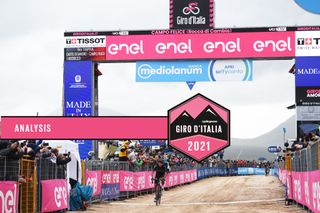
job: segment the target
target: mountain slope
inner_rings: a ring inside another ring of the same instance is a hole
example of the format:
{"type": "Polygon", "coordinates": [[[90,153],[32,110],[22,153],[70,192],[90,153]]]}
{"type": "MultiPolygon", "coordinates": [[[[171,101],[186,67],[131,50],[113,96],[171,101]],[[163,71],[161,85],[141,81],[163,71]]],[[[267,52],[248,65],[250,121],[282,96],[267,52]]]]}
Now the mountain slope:
{"type": "Polygon", "coordinates": [[[260,157],[265,157],[269,160],[274,160],[275,154],[269,153],[267,150],[268,147],[273,145],[277,146],[281,146],[283,148],[284,141],[283,128],[286,128],[286,139],[290,138],[291,139],[296,137],[296,119],[294,115],[287,120],[279,125],[275,128],[269,132],[262,135],[256,138],[250,139],[243,139],[231,138],[231,146],[225,150],[225,159],[235,159],[252,160],[256,160],[260,157]]]}

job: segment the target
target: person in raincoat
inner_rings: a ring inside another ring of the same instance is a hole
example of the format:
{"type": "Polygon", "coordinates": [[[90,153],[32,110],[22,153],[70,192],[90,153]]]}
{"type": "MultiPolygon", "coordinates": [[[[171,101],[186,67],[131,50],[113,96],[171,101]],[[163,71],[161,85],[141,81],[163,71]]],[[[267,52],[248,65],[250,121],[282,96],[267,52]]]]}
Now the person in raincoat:
{"type": "Polygon", "coordinates": [[[69,206],[69,210],[72,211],[77,211],[79,210],[84,211],[86,210],[85,201],[87,201],[91,198],[93,193],[93,189],[92,186],[87,185],[85,186],[80,185],[80,183],[75,180],[71,178],[69,178],[69,182],[71,186],[70,195],[69,206]]]}

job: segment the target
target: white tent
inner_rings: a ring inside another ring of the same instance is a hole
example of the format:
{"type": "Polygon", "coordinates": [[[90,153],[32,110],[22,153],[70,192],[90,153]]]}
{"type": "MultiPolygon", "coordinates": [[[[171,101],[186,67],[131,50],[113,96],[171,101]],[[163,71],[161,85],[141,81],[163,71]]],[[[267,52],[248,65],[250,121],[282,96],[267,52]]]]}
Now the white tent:
{"type": "Polygon", "coordinates": [[[67,179],[72,178],[76,180],[80,183],[81,183],[81,161],[80,157],[78,144],[69,140],[44,140],[44,142],[48,143],[50,147],[59,149],[59,153],[66,153],[70,152],[71,161],[67,165],[67,179]]]}

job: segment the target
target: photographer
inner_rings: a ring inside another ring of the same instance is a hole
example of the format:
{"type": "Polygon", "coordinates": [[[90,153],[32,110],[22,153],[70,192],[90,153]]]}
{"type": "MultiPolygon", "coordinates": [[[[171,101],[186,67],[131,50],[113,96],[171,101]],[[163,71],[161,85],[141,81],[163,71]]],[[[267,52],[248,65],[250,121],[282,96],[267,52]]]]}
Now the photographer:
{"type": "Polygon", "coordinates": [[[15,160],[19,160],[23,155],[23,150],[21,149],[21,145],[17,142],[19,141],[15,141],[9,142],[11,141],[5,141],[1,140],[0,147],[0,156],[4,156],[8,158],[8,159],[15,160]]]}
{"type": "Polygon", "coordinates": [[[40,149],[38,155],[39,153],[39,157],[44,158],[49,158],[53,155],[51,151],[52,148],[50,147],[48,143],[42,143],[39,147],[40,149]]]}
{"type": "Polygon", "coordinates": [[[55,161],[57,165],[64,165],[70,162],[71,161],[70,152],[63,154],[59,154],[59,150],[55,148],[54,150],[53,148],[51,152],[54,154],[55,161]]]}

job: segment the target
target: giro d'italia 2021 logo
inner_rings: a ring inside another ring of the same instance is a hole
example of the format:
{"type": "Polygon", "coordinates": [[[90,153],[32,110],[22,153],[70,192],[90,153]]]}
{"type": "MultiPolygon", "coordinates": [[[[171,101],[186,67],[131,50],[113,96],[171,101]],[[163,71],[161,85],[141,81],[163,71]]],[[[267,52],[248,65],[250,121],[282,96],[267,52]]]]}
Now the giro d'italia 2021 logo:
{"type": "Polygon", "coordinates": [[[214,102],[201,94],[197,94],[184,102],[176,106],[168,111],[169,133],[169,145],[199,162],[224,149],[230,145],[230,111],[226,108],[214,102]]]}

